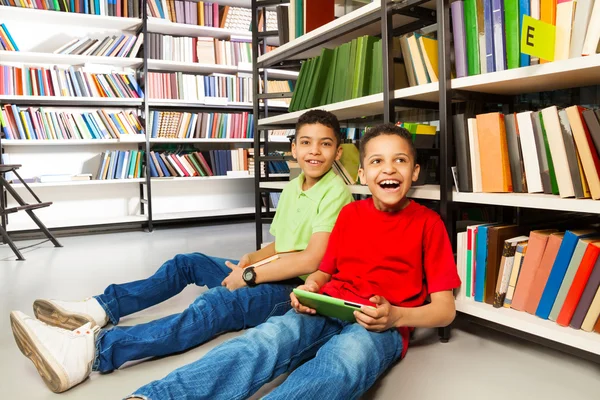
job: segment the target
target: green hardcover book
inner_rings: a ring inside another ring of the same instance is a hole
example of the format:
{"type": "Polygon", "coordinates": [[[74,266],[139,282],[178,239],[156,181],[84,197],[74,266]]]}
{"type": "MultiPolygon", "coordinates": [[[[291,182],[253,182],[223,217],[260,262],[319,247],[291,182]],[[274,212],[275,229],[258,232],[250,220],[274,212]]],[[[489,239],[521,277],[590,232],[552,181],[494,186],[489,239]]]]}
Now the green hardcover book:
{"type": "Polygon", "coordinates": [[[471,298],[472,289],[471,286],[472,277],[471,279],[472,270],[471,272],[472,256],[472,250],[467,250],[466,255],[466,297],[471,298]]]}
{"type": "Polygon", "coordinates": [[[205,172],[198,162],[194,156],[195,154],[193,153],[189,153],[187,159],[191,162],[193,166],[203,178],[206,174],[205,172]]]}
{"type": "Polygon", "coordinates": [[[140,156],[137,161],[138,165],[136,178],[140,178],[145,176],[143,167],[145,158],[145,154],[144,151],[140,151],[140,156]]]}
{"type": "Polygon", "coordinates": [[[312,71],[313,71],[316,60],[315,58],[305,61],[306,66],[305,69],[304,78],[302,81],[298,81],[297,84],[298,97],[294,109],[297,110],[302,110],[303,100],[306,96],[306,89],[311,78],[312,71]]]}
{"type": "Polygon", "coordinates": [[[541,111],[539,114],[540,123],[542,131],[545,151],[547,156],[548,162],[549,170],[551,185],[552,194],[557,195],[559,194],[558,185],[557,183],[555,171],[551,154],[548,140],[546,131],[541,111]]]}
{"type": "Polygon", "coordinates": [[[365,42],[366,46],[365,57],[365,64],[363,80],[362,85],[359,89],[360,96],[367,96],[372,93],[372,89],[374,85],[374,75],[376,72],[377,63],[376,48],[376,44],[379,43],[378,39],[371,36],[367,36],[365,42]]]}
{"type": "Polygon", "coordinates": [[[298,100],[300,96],[300,87],[299,82],[303,82],[306,77],[306,73],[308,64],[308,61],[302,63],[300,71],[298,77],[289,106],[289,111],[292,112],[297,110],[296,106],[298,102],[298,100]]]}
{"type": "Polygon", "coordinates": [[[138,151],[133,149],[130,153],[131,156],[129,160],[128,171],[126,178],[133,178],[137,159],[137,155],[138,151]]]}
{"type": "Polygon", "coordinates": [[[466,35],[467,59],[468,76],[471,76],[480,74],[478,30],[477,23],[477,0],[464,0],[464,15],[466,35]]]}
{"type": "Polygon", "coordinates": [[[318,66],[314,73],[312,81],[309,88],[309,93],[306,108],[316,107],[322,104],[321,101],[324,91],[326,96],[327,89],[326,85],[330,71],[333,59],[334,51],[331,49],[323,48],[319,60],[318,66]]]}
{"type": "Polygon", "coordinates": [[[356,68],[354,68],[356,60],[357,54],[358,39],[353,39],[350,46],[350,54],[348,66],[349,70],[346,81],[346,87],[345,91],[344,100],[348,100],[353,98],[352,93],[353,82],[357,73],[356,68]]]}
{"type": "Polygon", "coordinates": [[[350,44],[349,42],[342,45],[337,49],[338,53],[336,61],[335,74],[335,78],[333,84],[333,97],[331,102],[334,103],[339,102],[344,100],[346,81],[348,73],[349,52],[350,48],[350,44]]]}
{"type": "Polygon", "coordinates": [[[365,70],[367,58],[367,36],[363,36],[358,38],[358,42],[355,62],[354,67],[356,71],[354,79],[352,85],[352,98],[362,97],[362,89],[364,85],[365,74],[365,70]]]}
{"type": "Polygon", "coordinates": [[[374,50],[375,66],[372,72],[372,82],[369,94],[375,94],[383,92],[383,70],[382,55],[383,49],[381,40],[377,40],[374,46],[374,50]]]}
{"type": "Polygon", "coordinates": [[[336,70],[338,61],[338,57],[340,48],[338,47],[333,50],[332,61],[330,67],[327,72],[327,77],[322,96],[321,97],[320,105],[329,104],[333,102],[333,94],[334,84],[336,77],[336,70]]]}
{"type": "Polygon", "coordinates": [[[505,22],[505,33],[506,45],[507,67],[508,69],[517,68],[520,66],[520,49],[519,42],[520,38],[519,25],[519,0],[504,0],[505,22]]]}
{"type": "Polygon", "coordinates": [[[300,100],[299,109],[302,110],[307,108],[309,98],[310,90],[312,83],[315,77],[315,74],[320,62],[320,57],[315,57],[312,61],[310,68],[307,72],[308,72],[303,88],[302,92],[302,96],[300,100]]]}

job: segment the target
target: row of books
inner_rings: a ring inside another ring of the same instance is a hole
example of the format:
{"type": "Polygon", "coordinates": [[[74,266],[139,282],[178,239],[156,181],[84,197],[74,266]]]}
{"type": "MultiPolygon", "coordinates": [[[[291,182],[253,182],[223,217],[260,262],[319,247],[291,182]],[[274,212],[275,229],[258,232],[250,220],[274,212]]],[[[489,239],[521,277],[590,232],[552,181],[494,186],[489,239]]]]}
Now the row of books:
{"type": "Polygon", "coordinates": [[[152,138],[220,138],[224,139],[237,138],[253,138],[253,115],[246,112],[240,113],[219,113],[207,112],[199,113],[181,112],[151,111],[149,118],[149,129],[152,138]]]}
{"type": "Polygon", "coordinates": [[[125,151],[119,150],[107,150],[102,153],[100,157],[101,161],[96,176],[96,180],[131,179],[145,177],[143,165],[145,165],[144,158],[144,152],[137,150],[129,150],[125,151]]]}
{"type": "Polygon", "coordinates": [[[132,72],[121,73],[117,72],[105,73],[95,73],[85,67],[72,67],[64,68],[56,66],[54,68],[0,65],[0,95],[22,95],[68,97],[130,98],[142,98],[143,94],[132,72]]]}
{"type": "Polygon", "coordinates": [[[382,52],[381,39],[370,36],[362,36],[334,49],[323,48],[320,56],[310,59],[302,64],[295,90],[289,107],[289,111],[296,111],[382,92],[382,52]]]}
{"type": "Polygon", "coordinates": [[[139,18],[141,17],[140,7],[142,1],[134,0],[0,0],[0,5],[36,9],[80,13],[94,15],[139,18]]]}
{"type": "Polygon", "coordinates": [[[559,110],[555,105],[536,112],[529,111],[505,115],[498,113],[483,114],[470,118],[464,114],[454,116],[454,126],[457,154],[459,190],[478,192],[512,192],[553,194],[568,197],[600,199],[600,110],[595,111],[578,106],[573,106],[559,110]]]}
{"type": "Polygon", "coordinates": [[[156,33],[149,33],[147,48],[149,58],[162,60],[195,63],[227,65],[237,65],[244,63],[249,66],[252,62],[252,55],[251,38],[242,36],[241,37],[231,36],[229,41],[208,37],[177,37],[156,33]]]}
{"type": "Polygon", "coordinates": [[[113,111],[102,109],[91,111],[75,111],[71,112],[46,110],[42,107],[37,108],[29,107],[23,107],[7,104],[0,108],[0,124],[6,140],[52,140],[75,139],[121,139],[125,136],[130,138],[134,135],[143,135],[144,131],[142,123],[134,111],[113,111]]]}
{"type": "Polygon", "coordinates": [[[276,11],[277,22],[280,28],[280,43],[282,44],[299,37],[335,19],[335,0],[291,0],[288,5],[277,6],[276,11]]]}
{"type": "Polygon", "coordinates": [[[8,29],[4,23],[0,23],[0,50],[13,51],[20,51],[17,45],[8,30],[8,29]]]}
{"type": "Polygon", "coordinates": [[[151,177],[183,177],[206,176],[226,176],[228,171],[248,171],[248,150],[239,148],[241,149],[229,150],[189,151],[171,152],[150,152],[150,171],[151,177]]]}
{"type": "MultiPolygon", "coordinates": [[[[267,89],[268,93],[288,93],[293,92],[296,82],[291,80],[267,80],[267,89]]],[[[272,106],[273,105],[281,106],[285,107],[289,107],[291,102],[291,98],[281,98],[269,99],[268,104],[272,106]]],[[[264,92],[264,82],[261,77],[260,82],[261,91],[264,92]]]]}
{"type": "MultiPolygon", "coordinates": [[[[600,26],[597,22],[600,18],[600,2],[592,0],[563,1],[543,0],[458,0],[451,4],[456,75],[460,77],[476,75],[483,73],[498,71],[537,64],[540,61],[521,52],[522,26],[523,16],[529,16],[556,26],[554,60],[563,60],[597,53],[600,40],[600,26]]],[[[545,38],[549,41],[553,38],[545,38]]]]}
{"type": "MultiPolygon", "coordinates": [[[[413,32],[393,39],[393,49],[394,55],[401,53],[403,58],[407,81],[409,86],[415,86],[434,82],[438,82],[438,44],[434,34],[422,34],[418,32],[413,32]]],[[[404,80],[404,76],[398,76],[403,73],[396,72],[396,79],[404,80]]]]}
{"type": "Polygon", "coordinates": [[[148,0],[148,7],[149,15],[158,18],[167,19],[172,22],[179,23],[247,31],[250,30],[251,16],[251,9],[238,7],[221,6],[215,2],[174,0],[148,0]]]}
{"type": "Polygon", "coordinates": [[[214,73],[208,76],[187,74],[180,72],[169,73],[149,72],[147,78],[146,84],[148,92],[150,98],[157,99],[178,99],[202,102],[207,102],[212,101],[211,104],[220,105],[225,105],[229,102],[241,102],[248,103],[252,102],[252,75],[247,73],[239,73],[235,75],[222,74],[214,73]]]}
{"type": "Polygon", "coordinates": [[[122,34],[119,36],[107,36],[101,39],[95,39],[87,37],[79,38],[75,38],[65,44],[53,52],[55,54],[62,54],[92,56],[119,57],[128,57],[132,58],[136,57],[143,42],[144,36],[143,32],[136,35],[122,34]]]}
{"type": "Polygon", "coordinates": [[[530,230],[516,225],[481,224],[467,227],[466,232],[458,233],[458,267],[463,283],[461,291],[465,299],[488,303],[497,308],[504,307],[526,312],[555,322],[560,325],[600,333],[600,233],[594,229],[568,230],[560,232],[556,229],[530,230]]]}

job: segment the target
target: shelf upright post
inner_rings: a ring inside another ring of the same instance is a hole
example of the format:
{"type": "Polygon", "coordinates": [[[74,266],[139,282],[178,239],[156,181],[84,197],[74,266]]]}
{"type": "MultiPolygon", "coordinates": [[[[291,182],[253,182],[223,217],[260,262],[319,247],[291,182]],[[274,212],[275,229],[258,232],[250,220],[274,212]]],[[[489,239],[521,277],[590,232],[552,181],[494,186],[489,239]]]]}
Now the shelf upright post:
{"type": "MultiPolygon", "coordinates": [[[[144,114],[145,127],[144,131],[145,135],[145,158],[146,162],[145,169],[145,183],[140,184],[140,190],[141,212],[144,213],[143,190],[143,185],[145,184],[146,188],[147,220],[149,233],[153,231],[152,199],[151,190],[150,161],[152,163],[150,156],[150,142],[149,121],[149,113],[148,90],[150,88],[145,83],[144,88],[144,93],[142,105],[144,114]]],[[[142,71],[143,77],[143,81],[146,83],[148,76],[148,53],[146,43],[148,43],[148,29],[147,24],[148,20],[147,7],[147,0],[142,0],[142,31],[144,35],[143,56],[143,67],[142,71]]]]}
{"type": "Polygon", "coordinates": [[[257,0],[251,0],[252,16],[252,69],[253,79],[252,83],[253,87],[253,109],[254,121],[253,125],[254,151],[254,173],[255,209],[256,241],[256,250],[260,249],[262,242],[262,198],[260,188],[261,157],[260,156],[260,131],[258,127],[258,121],[260,117],[260,111],[258,93],[259,95],[259,72],[257,62],[259,46],[258,27],[258,7],[257,0]]]}
{"type": "MultiPolygon", "coordinates": [[[[452,200],[452,181],[451,173],[453,144],[452,117],[451,66],[450,23],[449,16],[450,0],[436,0],[438,35],[438,54],[439,64],[438,68],[439,84],[439,105],[440,141],[440,213],[453,247],[456,248],[456,241],[454,216],[452,200]]],[[[448,342],[450,335],[450,327],[439,328],[439,332],[442,342],[448,342]]]]}
{"type": "Polygon", "coordinates": [[[393,93],[395,85],[394,80],[393,36],[393,26],[392,24],[393,10],[388,1],[384,0],[381,6],[381,40],[382,50],[383,80],[383,103],[384,107],[383,114],[383,123],[388,123],[393,122],[395,113],[394,112],[395,108],[391,100],[393,97],[393,93]]]}

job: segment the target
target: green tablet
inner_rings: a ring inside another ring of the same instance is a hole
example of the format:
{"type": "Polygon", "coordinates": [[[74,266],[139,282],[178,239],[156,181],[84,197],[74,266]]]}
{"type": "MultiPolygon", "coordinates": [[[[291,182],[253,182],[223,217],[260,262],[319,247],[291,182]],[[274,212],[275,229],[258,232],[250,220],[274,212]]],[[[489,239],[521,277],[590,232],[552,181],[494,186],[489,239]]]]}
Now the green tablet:
{"type": "Polygon", "coordinates": [[[356,322],[353,312],[361,309],[362,305],[360,304],[343,300],[329,296],[306,291],[299,289],[293,289],[293,292],[296,296],[301,304],[316,310],[319,314],[340,319],[345,321],[356,322]]]}

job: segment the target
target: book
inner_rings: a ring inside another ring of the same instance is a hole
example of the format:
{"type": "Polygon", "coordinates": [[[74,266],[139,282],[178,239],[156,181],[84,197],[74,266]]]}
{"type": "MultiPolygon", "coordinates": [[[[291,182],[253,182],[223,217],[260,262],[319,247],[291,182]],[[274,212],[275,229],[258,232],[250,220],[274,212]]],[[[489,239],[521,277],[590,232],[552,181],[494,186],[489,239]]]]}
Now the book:
{"type": "Polygon", "coordinates": [[[508,287],[506,291],[506,295],[504,300],[503,307],[510,308],[512,301],[513,296],[517,281],[522,267],[523,261],[527,252],[528,244],[527,242],[522,242],[517,245],[514,258],[513,266],[509,280],[508,287]]]}
{"type": "Polygon", "coordinates": [[[503,306],[508,288],[514,265],[515,257],[517,246],[528,242],[528,236],[519,236],[517,237],[505,240],[504,242],[496,286],[494,297],[493,305],[495,308],[499,308],[503,306]]]}

